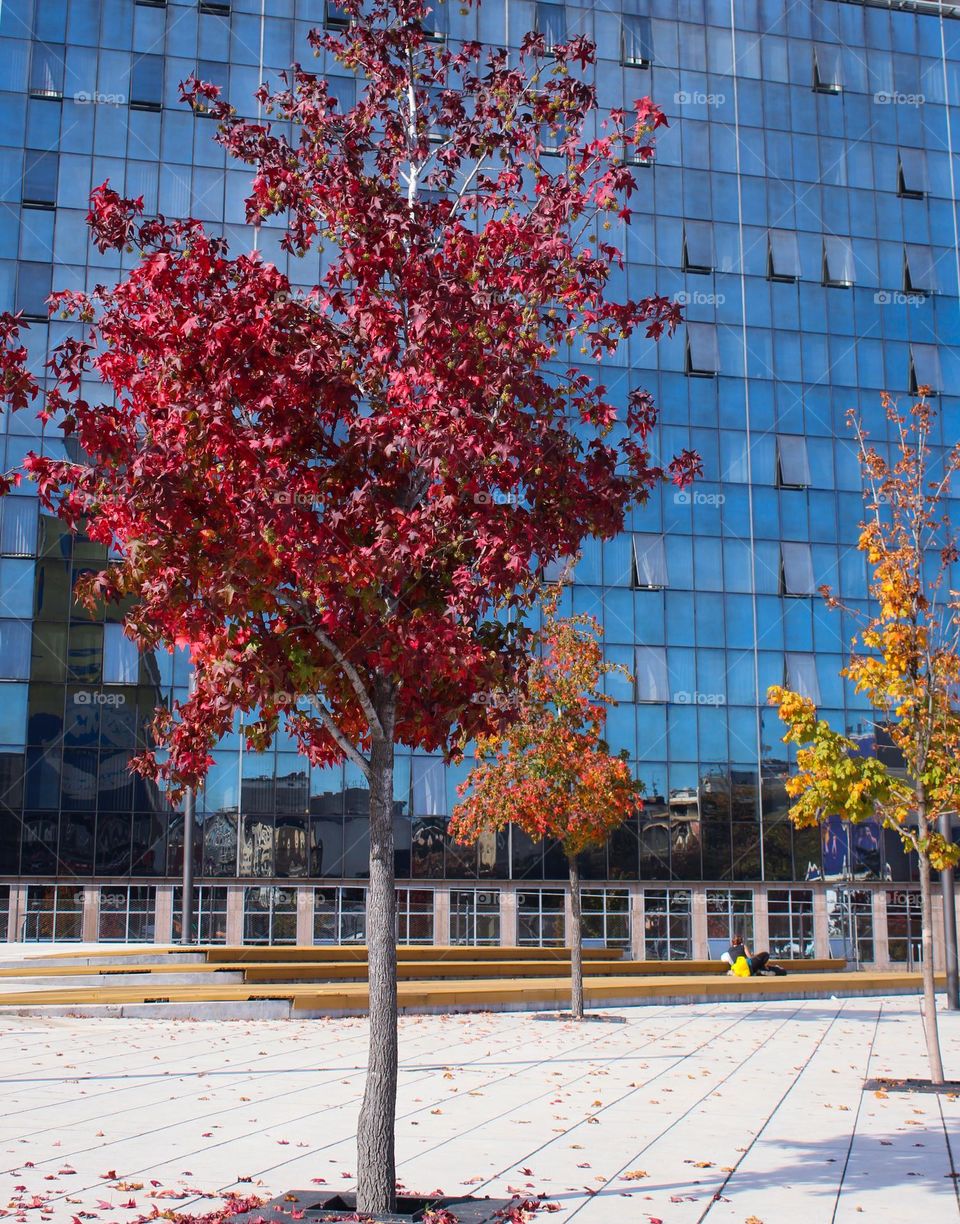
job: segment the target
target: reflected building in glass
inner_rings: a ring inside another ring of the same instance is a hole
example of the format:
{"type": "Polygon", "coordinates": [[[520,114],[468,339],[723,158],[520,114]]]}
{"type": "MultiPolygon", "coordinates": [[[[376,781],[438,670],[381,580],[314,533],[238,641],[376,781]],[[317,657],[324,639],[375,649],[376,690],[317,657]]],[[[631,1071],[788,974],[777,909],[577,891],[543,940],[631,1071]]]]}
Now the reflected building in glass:
{"type": "MultiPolygon", "coordinates": [[[[896,838],[874,826],[792,830],[783,782],[792,765],[764,693],[783,682],[815,699],[832,722],[884,753],[869,710],[839,675],[852,624],[815,594],[827,583],[853,608],[865,604],[867,575],[856,543],[863,491],[844,416],[855,407],[880,446],[889,440],[879,395],[932,386],[941,412],[937,446],[955,441],[960,430],[957,207],[960,137],[960,6],[928,0],[864,3],[836,0],[613,0],[603,6],[487,0],[477,9],[438,5],[437,37],[515,46],[531,27],[556,40],[583,32],[599,44],[595,83],[604,109],[650,94],[668,114],[652,166],[636,166],[635,217],[616,236],[627,258],[613,285],[617,295],[667,294],[684,303],[685,327],[658,345],[636,336],[602,374],[620,404],[637,384],[651,389],[662,412],[655,447],[665,458],[688,446],[702,455],[705,475],[690,491],[660,490],[614,542],[587,542],[563,606],[598,617],[609,658],[630,668],[635,682],[612,681],[611,746],[628,751],[647,793],[643,816],[584,859],[586,937],[654,959],[717,955],[734,931],[781,956],[844,955],[870,964],[911,963],[918,954],[918,911],[910,864],[896,838]]],[[[324,0],[5,0],[0,7],[0,308],[23,310],[38,363],[67,326],[45,316],[50,288],[87,287],[120,274],[117,256],[92,249],[84,224],[88,192],[105,179],[169,217],[196,216],[242,249],[254,245],[242,208],[250,176],[213,145],[213,125],[178,103],[178,83],[195,71],[252,115],[256,86],[307,54],[306,31],[343,16],[324,0]]],[[[167,940],[177,935],[184,818],[128,762],[147,745],[155,703],[186,694],[187,665],[181,656],[140,657],[123,636],[117,608],[92,619],[71,601],[73,582],[106,559],[95,545],[67,536],[24,487],[0,503],[0,925],[8,939],[167,940]]],[[[285,738],[264,755],[243,751],[239,726],[222,743],[197,807],[198,922],[205,941],[361,942],[369,812],[364,781],[354,768],[310,769],[285,738]]],[[[465,850],[447,839],[447,818],[465,772],[419,754],[400,758],[395,803],[399,938],[407,942],[560,943],[570,928],[563,853],[512,831],[465,850]]],[[[0,421],[7,468],[33,449],[64,456],[70,444],[23,413],[0,421]]],[[[298,284],[312,284],[317,267],[288,259],[268,226],[259,247],[298,284]]],[[[345,106],[355,98],[354,79],[339,74],[335,90],[345,106]]]]}

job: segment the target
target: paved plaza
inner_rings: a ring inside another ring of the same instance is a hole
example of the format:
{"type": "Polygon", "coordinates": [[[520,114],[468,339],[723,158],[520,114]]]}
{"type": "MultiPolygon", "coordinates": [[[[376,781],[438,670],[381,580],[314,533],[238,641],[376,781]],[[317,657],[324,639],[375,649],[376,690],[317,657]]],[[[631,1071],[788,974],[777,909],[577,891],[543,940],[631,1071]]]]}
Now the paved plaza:
{"type": "MultiPolygon", "coordinates": [[[[918,998],[647,1007],[605,1012],[624,1021],[576,1024],[519,1013],[402,1018],[398,1145],[399,1178],[412,1191],[503,1195],[545,1193],[562,1210],[544,1219],[675,1224],[774,1224],[959,1219],[956,1171],[960,1166],[960,1101],[954,1095],[864,1091],[865,1077],[924,1075],[918,998]]],[[[209,1210],[209,1198],[229,1190],[268,1197],[290,1189],[353,1184],[355,1120],[363,1083],[366,1020],[198,1022],[5,1016],[0,1021],[4,1105],[0,1205],[15,1219],[132,1221],[157,1209],[209,1210]]],[[[942,1017],[946,1074],[960,1079],[960,1016],[942,1017]]]]}

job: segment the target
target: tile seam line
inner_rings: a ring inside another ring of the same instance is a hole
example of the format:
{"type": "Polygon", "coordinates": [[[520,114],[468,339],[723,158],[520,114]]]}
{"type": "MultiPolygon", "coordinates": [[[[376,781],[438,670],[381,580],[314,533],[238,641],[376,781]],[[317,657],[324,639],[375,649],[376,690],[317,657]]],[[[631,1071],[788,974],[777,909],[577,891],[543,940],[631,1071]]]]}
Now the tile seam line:
{"type": "Polygon", "coordinates": [[[825,1031],[820,1036],[813,1051],[793,1077],[785,1090],[770,1111],[766,1120],[740,1156],[700,1216],[697,1217],[695,1224],[702,1224],[706,1219],[743,1162],[753,1149],[787,1098],[802,1078],[812,1059],[820,1049],[832,1030],[843,1014],[849,1000],[844,1000],[825,1031]]]}
{"type": "MultiPolygon", "coordinates": [[[[864,1100],[864,1089],[861,1085],[858,1103],[851,1126],[849,1140],[843,1166],[841,1171],[832,1213],[830,1219],[830,1224],[835,1224],[842,1197],[845,1181],[851,1157],[864,1100]]],[[[869,1043],[864,1071],[864,1080],[868,1075],[871,1061],[884,1010],[884,1001],[881,999],[873,1032],[869,1043]]]]}
{"type": "Polygon", "coordinates": [[[944,1133],[945,1144],[950,1165],[950,1174],[959,1216],[960,1214],[960,1176],[955,1163],[952,1146],[950,1140],[947,1122],[943,1109],[942,1098],[937,1093],[937,1104],[944,1133]]]}
{"type": "MultiPolygon", "coordinates": [[[[555,1140],[551,1139],[521,1157],[513,1164],[491,1175],[484,1181],[476,1184],[475,1188],[479,1190],[497,1178],[502,1177],[521,1164],[525,1164],[555,1140]]],[[[658,1041],[672,1036],[697,1020],[713,1020],[719,1018],[719,1013],[715,1011],[692,1015],[688,1020],[660,1035],[658,1041]]],[[[662,1076],[670,1072],[689,1055],[674,1056],[669,1054],[661,1056],[671,1060],[670,1065],[659,1070],[640,1086],[646,1088],[662,1076]]],[[[446,1145],[449,1140],[442,1140],[437,1144],[400,1161],[398,1167],[403,1166],[446,1145]]],[[[610,1102],[599,1109],[592,1111],[590,1117],[599,1114],[629,1098],[637,1088],[610,1102]]],[[[469,1135],[487,1123],[478,1123],[459,1135],[458,1139],[469,1135]]],[[[582,1124],[582,1120],[573,1125],[565,1134],[572,1132],[582,1124]]],[[[697,1047],[697,1053],[702,1047],[697,1047]]]]}
{"type": "MultiPolygon", "coordinates": [[[[254,1101],[239,1103],[235,1106],[223,1108],[218,1110],[208,1111],[200,1116],[196,1121],[200,1121],[205,1118],[210,1118],[227,1113],[230,1113],[239,1108],[240,1104],[249,1105],[263,1104],[280,1099],[280,1098],[293,1095],[306,1090],[306,1086],[298,1086],[286,1092],[275,1094],[273,1096],[266,1098],[260,1103],[254,1101]]],[[[57,1162],[61,1163],[74,1155],[78,1155],[88,1151],[98,1150],[101,1147],[109,1147],[109,1144],[102,1144],[94,1148],[81,1149],[75,1152],[67,1153],[59,1153],[45,1161],[40,1162],[34,1167],[41,1167],[42,1165],[57,1162]]],[[[23,1168],[22,1164],[11,1169],[0,1170],[0,1175],[15,1173],[23,1168]]],[[[45,1133],[56,1128],[47,1127],[39,1131],[33,1132],[27,1137],[45,1133]]],[[[243,1086],[246,1081],[241,1081],[240,1084],[228,1085],[220,1086],[226,1088],[243,1086]]],[[[345,1072],[341,1070],[333,1074],[336,1079],[343,1076],[345,1072]]],[[[132,1136],[126,1136],[118,1142],[124,1142],[134,1137],[132,1136]]],[[[176,1083],[176,1077],[170,1076],[170,1083],[176,1083]]],[[[168,1126],[160,1129],[170,1129],[168,1126]]],[[[51,1106],[44,1106],[45,1109],[51,1106]]],[[[93,1098],[87,1098],[88,1101],[93,1098]]]]}
{"type": "MultiPolygon", "coordinates": [[[[239,1077],[230,1084],[220,1083],[216,1086],[224,1091],[258,1082],[255,1074],[251,1073],[250,1068],[238,1068],[232,1069],[223,1068],[211,1074],[218,1075],[230,1075],[234,1073],[239,1077]]],[[[110,1094],[116,1095],[118,1090],[114,1088],[86,1096],[85,1103],[95,1102],[110,1094]]],[[[179,1072],[167,1076],[161,1075],[157,1077],[157,1082],[175,1083],[182,1082],[185,1073],[179,1072]]],[[[69,1077],[61,1076],[60,1083],[92,1082],[81,1077],[69,1077]]],[[[35,1137],[57,1128],[47,1126],[31,1132],[25,1137],[35,1137]]],[[[31,1114],[40,1110],[51,1108],[55,1102],[26,1111],[31,1114]]],[[[30,1083],[36,1081],[0,1080],[0,1084],[30,1083]]],[[[197,1078],[203,1075],[210,1076],[210,1072],[197,1072],[186,1073],[197,1078]]],[[[274,1069],[266,1068],[258,1075],[268,1075],[277,1073],[274,1069]]],[[[324,1074],[333,1069],[310,1068],[318,1074],[324,1074]]],[[[364,1046],[365,1036],[358,1035],[357,1042],[360,1048],[364,1046]]],[[[120,1112],[127,1113],[135,1111],[142,1106],[132,1106],[120,1112]]],[[[341,1074],[348,1072],[350,1068],[343,1068],[336,1073],[341,1074]]],[[[131,1085],[129,1090],[133,1090],[143,1085],[131,1085]]],[[[261,1038],[258,1044],[263,1044],[261,1038]]],[[[94,1061],[103,1061],[101,1058],[94,1061]]],[[[120,1116],[118,1113],[111,1116],[120,1116]]]]}
{"type": "MultiPolygon", "coordinates": [[[[692,1103],[664,1128],[651,1138],[622,1165],[605,1184],[606,1188],[653,1145],[661,1140],[698,1108],[723,1085],[739,1073],[743,1066],[764,1049],[770,1040],[775,1037],[805,1009],[802,1004],[778,1025],[771,1036],[764,1039],[759,1046],[744,1058],[719,1081],[711,1085],[709,1090],[692,1103]]],[[[567,1221],[572,1220],[596,1198],[601,1197],[603,1191],[599,1191],[582,1202],[563,1218],[567,1221]]],[[[748,1017],[740,1016],[734,1023],[733,1027],[748,1017]]],[[[827,1029],[827,1033],[835,1021],[835,1017],[827,1029]]],[[[700,1216],[697,1224],[705,1217],[700,1216]]],[[[715,1200],[711,1198],[710,1206],[715,1200]]],[[[823,1039],[825,1032],[819,1040],[823,1039]]]]}
{"type": "MultiPolygon", "coordinates": [[[[671,1035],[687,1024],[692,1022],[692,1019],[684,1022],[675,1029],[670,1029],[664,1034],[660,1034],[655,1037],[648,1037],[648,1040],[639,1046],[633,1048],[640,1050],[652,1042],[661,1040],[663,1037],[671,1035]]],[[[258,1171],[261,1173],[269,1173],[281,1168],[297,1159],[295,1156],[287,1160],[283,1161],[264,1169],[258,1171]]],[[[553,1063],[553,1059],[548,1055],[534,1062],[529,1063],[528,1066],[531,1069],[538,1067],[546,1063],[553,1063]]],[[[591,1072],[588,1070],[570,1080],[564,1082],[564,1087],[577,1083],[591,1072]]],[[[514,1078],[515,1072],[513,1073],[507,1073],[496,1080],[490,1081],[488,1085],[498,1083],[514,1078]]],[[[418,1110],[411,1110],[400,1116],[406,1118],[422,1112],[431,1103],[427,1103],[418,1110]]],[[[539,1093],[539,1097],[532,1098],[533,1101],[550,1094],[547,1092],[539,1093]]],[[[332,1145],[326,1145],[323,1147],[316,1149],[317,1152],[326,1150],[332,1145]]],[[[408,1160],[404,1160],[398,1163],[398,1168],[402,1165],[408,1164],[408,1160]]],[[[346,1136],[347,1141],[354,1139],[355,1135],[346,1136]]],[[[548,1092],[553,1092],[556,1086],[551,1085],[548,1092]]],[[[227,1190],[227,1186],[219,1188],[221,1193],[227,1190]]],[[[612,1038],[616,1034],[612,1032],[608,1035],[612,1038]]],[[[589,1044],[587,1041],[580,1044],[585,1045],[589,1044]]],[[[439,1104],[439,1100],[432,1103],[439,1104]]],[[[530,1100],[528,1100],[525,1104],[530,1104],[530,1100]]],[[[450,1140],[443,1140],[444,1144],[450,1140]]],[[[667,1010],[664,1004],[663,1010],[667,1010]]],[[[418,1156],[424,1153],[417,1153],[418,1156]]],[[[470,1128],[472,1130],[477,1128],[470,1128]]],[[[574,1047],[575,1049],[580,1047],[574,1047]]]]}
{"type": "MultiPolygon", "coordinates": [[[[296,1160],[303,1159],[316,1155],[320,1152],[328,1150],[332,1146],[336,1146],[336,1143],[332,1144],[325,1144],[320,1147],[306,1151],[302,1156],[293,1157],[276,1165],[270,1166],[265,1169],[259,1169],[254,1172],[258,1175],[279,1168],[296,1160]]],[[[81,1190],[85,1192],[94,1190],[107,1184],[101,1179],[92,1185],[82,1187],[74,1188],[48,1200],[51,1203],[56,1202],[66,1197],[67,1193],[79,1193],[81,1190]]],[[[96,1149],[82,1149],[77,1153],[69,1153],[65,1156],[60,1154],[45,1161],[37,1163],[36,1167],[38,1168],[45,1164],[49,1164],[62,1159],[66,1159],[73,1154],[79,1154],[96,1149]]],[[[432,1105],[439,1105],[439,1099],[435,1099],[434,1101],[425,1103],[421,1108],[411,1110],[401,1116],[405,1117],[421,1113],[432,1105]]],[[[318,1115],[316,1109],[297,1118],[289,1120],[289,1125],[308,1119],[316,1118],[318,1115]]],[[[514,1072],[508,1072],[501,1076],[488,1081],[487,1086],[494,1084],[513,1077],[514,1072]]],[[[203,1149],[203,1155],[215,1148],[222,1147],[226,1144],[227,1140],[221,1140],[216,1143],[209,1145],[203,1149]]],[[[282,1096],[290,1096],[297,1092],[307,1091],[306,1087],[298,1087],[289,1092],[280,1094],[270,1099],[275,1100],[282,1096]]],[[[157,1134],[161,1130],[167,1130],[179,1128],[181,1124],[176,1122],[150,1132],[152,1134],[157,1134]]],[[[329,1110],[341,1109],[351,1102],[342,1102],[329,1106],[320,1112],[325,1113],[329,1110]]],[[[200,1198],[184,1199],[180,1205],[185,1208],[195,1203],[200,1201],[200,1198]]],[[[148,1168],[134,1170],[125,1174],[126,1177],[133,1176],[143,1172],[149,1172],[148,1168]]],[[[422,1079],[428,1079],[430,1074],[429,1071],[418,1079],[411,1081],[411,1084],[417,1084],[422,1079]]],[[[253,1133],[261,1133],[278,1124],[275,1123],[265,1127],[260,1127],[258,1131],[253,1133]]],[[[222,1193],[231,1185],[237,1184],[233,1182],[218,1188],[217,1192],[222,1193]]],[[[199,1154],[196,1148],[193,1152],[183,1154],[183,1160],[192,1155],[199,1154]]],[[[543,1058],[536,1063],[531,1065],[538,1065],[548,1059],[543,1058]]],[[[119,1142],[124,1142],[135,1137],[129,1136],[119,1142]]],[[[11,1172],[14,1170],[0,1170],[0,1173],[7,1172],[11,1172]]],[[[358,1101],[360,1097],[355,1095],[354,1102],[358,1101]]],[[[220,1113],[227,1112],[233,1112],[221,1110],[220,1113]]],[[[587,1041],[580,1044],[587,1045],[587,1041]]],[[[352,1136],[345,1137],[349,1140],[352,1136]]],[[[337,1143],[344,1141],[338,1140],[337,1143]]],[[[615,1034],[611,1033],[611,1037],[615,1034]]],[[[445,1100],[448,1098],[441,1098],[445,1100]]]]}
{"type": "MultiPolygon", "coordinates": [[[[678,1056],[669,1067],[664,1068],[651,1077],[642,1085],[627,1092],[622,1096],[599,1109],[591,1112],[590,1116],[596,1116],[627,1100],[636,1093],[646,1088],[662,1076],[669,1073],[686,1060],[697,1055],[713,1042],[720,1039],[733,1028],[744,1020],[756,1015],[761,1008],[756,1004],[746,1016],[739,1016],[732,1020],[719,1034],[715,1034],[705,1039],[691,1051],[678,1056]]],[[[491,1181],[504,1176],[514,1168],[516,1164],[512,1164],[492,1175],[476,1187],[477,1191],[489,1185],[491,1181]]],[[[521,1159],[526,1163],[556,1140],[552,1138],[530,1151],[521,1159]]],[[[692,1017],[690,1022],[697,1019],[721,1019],[722,1013],[718,1012],[713,1012],[703,1015],[692,1017]]],[[[585,1118],[577,1122],[566,1131],[566,1135],[572,1134],[587,1122],[585,1118]]],[[[762,1049],[767,1039],[756,1048],[734,1070],[738,1070],[742,1063],[747,1061],[762,1049]]],[[[570,1219],[586,1205],[585,1201],[565,1218],[570,1219]]],[[[671,1123],[669,1127],[662,1131],[650,1142],[654,1142],[669,1130],[676,1123],[671,1123]]],[[[782,1027],[790,1021],[784,1020],[775,1032],[779,1032],[782,1027]]],[[[695,1105],[701,1103],[705,1097],[700,1097],[695,1105]]],[[[714,1091],[717,1085],[715,1084],[710,1087],[710,1092],[714,1091]]],[[[729,1076],[719,1082],[723,1083],[729,1076]]],[[[735,1073],[731,1070],[730,1075],[735,1073]]]]}

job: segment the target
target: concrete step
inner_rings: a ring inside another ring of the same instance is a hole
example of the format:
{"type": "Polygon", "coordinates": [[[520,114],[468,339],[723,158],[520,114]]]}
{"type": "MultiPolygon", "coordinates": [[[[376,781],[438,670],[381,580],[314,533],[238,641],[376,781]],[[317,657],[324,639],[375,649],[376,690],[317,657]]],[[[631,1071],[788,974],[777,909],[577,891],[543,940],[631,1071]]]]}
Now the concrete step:
{"type": "MultiPolygon", "coordinates": [[[[191,972],[187,969],[161,974],[149,972],[99,973],[95,970],[68,975],[61,974],[0,977],[0,1004],[6,994],[27,990],[32,991],[50,990],[55,983],[57,989],[68,990],[98,989],[116,984],[120,979],[124,985],[144,987],[149,986],[157,987],[158,981],[165,985],[191,985],[201,987],[210,980],[210,974],[191,972]]],[[[220,984],[239,984],[245,980],[242,970],[225,970],[216,972],[216,982],[220,984]]]]}
{"type": "Polygon", "coordinates": [[[291,1017],[291,1000],[254,999],[219,1002],[120,1003],[104,1004],[74,1003],[66,1000],[58,1004],[33,1005],[28,1003],[11,1008],[0,1008],[0,1016],[35,1017],[74,1017],[99,1018],[206,1020],[211,1021],[285,1020],[291,1017]]]}
{"type": "Polygon", "coordinates": [[[152,949],[149,944],[135,950],[113,949],[99,953],[86,952],[79,954],[54,952],[46,954],[26,954],[16,959],[0,959],[0,970],[20,969],[26,966],[52,967],[113,965],[119,962],[125,966],[138,965],[199,965],[207,963],[206,953],[202,950],[188,952],[168,951],[162,948],[152,949]]]}
{"type": "MultiPolygon", "coordinates": [[[[367,961],[366,945],[266,946],[212,946],[205,951],[209,963],[236,962],[293,962],[367,961]]],[[[428,960],[467,960],[508,961],[569,962],[571,949],[562,947],[515,947],[460,945],[402,945],[397,948],[398,962],[414,962],[428,960]]],[[[619,962],[624,958],[622,950],[614,948],[590,949],[585,951],[592,959],[619,962]]]]}
{"type": "MultiPolygon", "coordinates": [[[[920,974],[863,971],[858,973],[828,973],[744,979],[727,977],[680,975],[655,979],[624,976],[585,977],[585,995],[591,1006],[636,1005],[647,1003],[731,1001],[767,998],[815,998],[917,993],[921,990],[920,974]]],[[[27,1014],[23,1009],[45,1006],[66,1007],[73,1013],[80,1005],[112,1006],[185,1004],[197,1008],[266,1000],[286,1002],[296,1015],[363,1014],[368,1006],[366,983],[269,985],[233,984],[206,981],[201,985],[178,985],[155,979],[144,986],[114,985],[78,990],[38,990],[7,993],[0,998],[0,1014],[27,1014]]],[[[400,1009],[411,1012],[534,1009],[568,1005],[570,986],[567,975],[535,980],[503,978],[491,981],[461,980],[398,983],[398,998],[400,1009]]]]}

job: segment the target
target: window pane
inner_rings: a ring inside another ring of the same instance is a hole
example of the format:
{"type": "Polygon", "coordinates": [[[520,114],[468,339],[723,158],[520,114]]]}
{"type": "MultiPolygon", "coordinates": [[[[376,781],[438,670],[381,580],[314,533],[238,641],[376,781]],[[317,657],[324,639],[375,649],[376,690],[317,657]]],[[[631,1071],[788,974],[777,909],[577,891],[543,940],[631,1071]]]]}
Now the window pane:
{"type": "Polygon", "coordinates": [[[850,240],[844,237],[828,236],[824,240],[823,262],[824,260],[823,277],[824,283],[835,286],[851,286],[855,282],[853,253],[850,240]]]}
{"type": "Polygon", "coordinates": [[[544,36],[547,49],[550,49],[566,41],[565,11],[564,6],[544,3],[537,3],[536,8],[536,18],[535,25],[536,31],[544,36]]]}
{"type": "Polygon", "coordinates": [[[924,149],[901,149],[899,153],[899,176],[898,189],[900,194],[921,196],[928,190],[928,180],[925,153],[924,149]]]}
{"type": "Polygon", "coordinates": [[[227,90],[229,75],[229,65],[218,61],[204,60],[199,60],[196,69],[196,75],[200,81],[217,86],[223,91],[227,90]]]}
{"type": "Polygon", "coordinates": [[[636,533],[633,537],[633,542],[635,573],[635,586],[642,588],[659,588],[667,585],[667,574],[664,542],[663,537],[636,533]]]}
{"type": "MultiPolygon", "coordinates": [[[[0,689],[0,744],[21,747],[25,746],[26,736],[28,687],[24,684],[5,684],[0,689]]],[[[0,798],[8,804],[10,799],[0,790],[0,798]]]]}
{"type": "Polygon", "coordinates": [[[778,481],[781,486],[806,487],[811,483],[806,438],[802,436],[777,435],[778,481]]]}
{"type": "Polygon", "coordinates": [[[3,517],[2,536],[0,536],[0,552],[7,555],[24,556],[32,556],[36,553],[37,530],[39,510],[39,502],[34,497],[5,497],[2,506],[3,517]]]}
{"type": "Polygon", "coordinates": [[[813,654],[798,652],[787,652],[786,657],[786,683],[788,688],[819,705],[821,700],[815,657],[813,654]]]}
{"type": "Polygon", "coordinates": [[[807,543],[784,542],[780,545],[783,569],[783,589],[785,594],[801,595],[812,594],[814,590],[814,583],[812,561],[810,547],[807,543]]]}
{"type": "Polygon", "coordinates": [[[794,231],[770,230],[768,244],[768,276],[773,279],[796,280],[800,275],[800,261],[797,235],[794,231]]]}
{"type": "Polygon", "coordinates": [[[432,816],[446,814],[445,799],[445,773],[442,761],[435,759],[414,758],[412,763],[413,775],[413,816],[432,816]]]}
{"type": "Polygon", "coordinates": [[[35,563],[32,559],[4,558],[0,560],[0,617],[17,618],[26,619],[32,617],[34,608],[35,563]]]}
{"type": "Polygon", "coordinates": [[[573,582],[575,567],[571,562],[571,557],[561,557],[548,563],[544,568],[544,580],[549,583],[558,583],[565,575],[567,582],[573,582]]]}
{"type": "Polygon", "coordinates": [[[137,683],[139,668],[139,653],[136,646],[123,632],[123,627],[118,624],[109,624],[105,626],[104,641],[103,682],[107,684],[125,684],[132,685],[137,683]]]}
{"type": "Polygon", "coordinates": [[[905,247],[904,276],[904,292],[932,293],[937,287],[934,264],[930,247],[908,243],[905,247]]]}
{"type": "Polygon", "coordinates": [[[842,88],[841,65],[841,49],[839,45],[824,45],[814,47],[814,89],[824,92],[840,92],[842,88]]]}
{"type": "Polygon", "coordinates": [[[18,270],[17,307],[29,319],[46,320],[48,316],[47,300],[50,295],[52,287],[52,265],[38,262],[20,262],[18,270]]]}
{"type": "Polygon", "coordinates": [[[163,57],[158,55],[142,55],[135,58],[131,72],[131,87],[130,102],[131,106],[145,108],[158,108],[162,105],[163,83],[163,57]]]}
{"type": "Polygon", "coordinates": [[[910,371],[910,393],[917,393],[920,387],[928,387],[932,393],[937,393],[942,387],[939,352],[935,345],[919,344],[911,344],[910,349],[911,362],[910,371]]]}
{"type": "Polygon", "coordinates": [[[336,100],[338,109],[344,114],[353,108],[356,102],[356,82],[351,78],[329,76],[326,82],[328,95],[336,100]]]}
{"type": "Polygon", "coordinates": [[[649,17],[634,15],[624,15],[622,19],[622,32],[621,55],[622,61],[625,65],[645,67],[650,65],[653,59],[653,46],[651,21],[649,17]]]}
{"type": "Polygon", "coordinates": [[[719,350],[715,324],[709,324],[687,322],[687,372],[695,374],[716,374],[719,370],[719,350]]]}
{"type": "Polygon", "coordinates": [[[350,18],[348,13],[342,8],[330,0],[326,0],[325,9],[325,23],[328,27],[339,28],[349,25],[350,18]]]}
{"type": "Polygon", "coordinates": [[[40,152],[28,149],[25,156],[25,162],[22,198],[24,204],[51,206],[56,202],[59,159],[57,153],[47,152],[40,152]]]}
{"type": "Polygon", "coordinates": [[[31,645],[30,626],[28,622],[17,620],[0,620],[0,678],[5,679],[24,680],[29,679],[31,645]]]}
{"type": "Polygon", "coordinates": [[[64,75],[64,46],[36,43],[33,48],[31,70],[30,91],[33,96],[40,97],[58,98],[62,96],[64,75]]]}
{"type": "Polygon", "coordinates": [[[712,223],[704,221],[687,221],[684,228],[683,265],[686,270],[699,271],[711,271],[715,266],[715,253],[713,227],[712,223]]]}
{"type": "Polygon", "coordinates": [[[667,675],[666,655],[664,647],[637,646],[635,670],[637,702],[667,702],[669,698],[667,675]]]}

